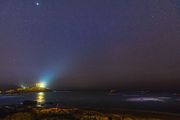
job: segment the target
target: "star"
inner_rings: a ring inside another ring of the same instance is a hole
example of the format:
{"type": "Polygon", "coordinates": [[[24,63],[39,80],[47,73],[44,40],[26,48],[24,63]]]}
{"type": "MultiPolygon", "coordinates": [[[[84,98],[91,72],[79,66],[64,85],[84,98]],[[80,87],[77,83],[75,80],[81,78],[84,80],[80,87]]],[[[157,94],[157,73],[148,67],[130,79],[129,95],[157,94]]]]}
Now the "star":
{"type": "Polygon", "coordinates": [[[39,6],[41,4],[38,2],[36,2],[36,5],[39,6]]]}

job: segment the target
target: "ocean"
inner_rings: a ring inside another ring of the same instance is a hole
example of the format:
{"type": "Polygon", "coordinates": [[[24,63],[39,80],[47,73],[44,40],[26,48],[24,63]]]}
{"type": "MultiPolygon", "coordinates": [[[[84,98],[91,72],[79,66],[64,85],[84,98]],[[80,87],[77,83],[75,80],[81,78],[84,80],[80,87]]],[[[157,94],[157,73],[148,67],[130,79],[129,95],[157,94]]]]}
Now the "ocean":
{"type": "Polygon", "coordinates": [[[17,105],[22,103],[22,102],[27,100],[36,101],[41,104],[49,102],[54,103],[59,107],[68,107],[90,109],[102,109],[106,110],[123,109],[141,110],[156,111],[163,112],[180,113],[180,96],[169,93],[150,93],[146,94],[134,93],[124,93],[109,95],[108,92],[102,91],[58,91],[56,92],[46,92],[32,93],[17,95],[0,95],[0,104],[1,106],[8,105],[17,105]]]}

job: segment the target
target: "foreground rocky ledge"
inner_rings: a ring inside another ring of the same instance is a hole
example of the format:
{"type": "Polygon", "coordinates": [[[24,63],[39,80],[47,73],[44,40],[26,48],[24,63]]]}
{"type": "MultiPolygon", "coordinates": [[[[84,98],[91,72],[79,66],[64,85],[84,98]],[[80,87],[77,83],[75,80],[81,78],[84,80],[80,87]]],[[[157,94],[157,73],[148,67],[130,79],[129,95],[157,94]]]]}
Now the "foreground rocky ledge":
{"type": "MultiPolygon", "coordinates": [[[[177,116],[173,116],[169,115],[146,113],[141,114],[134,112],[124,112],[114,113],[100,112],[94,111],[84,110],[73,108],[74,109],[66,108],[31,108],[33,109],[28,109],[21,111],[22,110],[16,111],[12,111],[7,114],[8,115],[3,115],[1,114],[1,116],[0,120],[179,120],[180,118],[177,116]]],[[[6,111],[1,111],[1,113],[2,113],[6,111]]]]}

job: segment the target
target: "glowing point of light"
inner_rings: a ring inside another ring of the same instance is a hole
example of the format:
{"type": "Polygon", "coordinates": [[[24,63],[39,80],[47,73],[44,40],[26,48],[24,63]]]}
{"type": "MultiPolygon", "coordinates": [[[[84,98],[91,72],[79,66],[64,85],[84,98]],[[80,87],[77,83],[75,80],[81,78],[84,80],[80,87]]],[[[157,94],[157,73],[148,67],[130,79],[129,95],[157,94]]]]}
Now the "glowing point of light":
{"type": "Polygon", "coordinates": [[[36,82],[36,87],[45,88],[46,88],[47,84],[44,82],[38,82],[37,84],[36,82]]]}
{"type": "Polygon", "coordinates": [[[21,85],[21,88],[25,89],[27,88],[23,85],[21,85]]]}
{"type": "Polygon", "coordinates": [[[38,2],[36,2],[36,5],[39,6],[41,4],[38,2]]]}
{"type": "Polygon", "coordinates": [[[43,82],[41,82],[40,85],[40,87],[45,88],[46,86],[47,85],[43,82]]]}

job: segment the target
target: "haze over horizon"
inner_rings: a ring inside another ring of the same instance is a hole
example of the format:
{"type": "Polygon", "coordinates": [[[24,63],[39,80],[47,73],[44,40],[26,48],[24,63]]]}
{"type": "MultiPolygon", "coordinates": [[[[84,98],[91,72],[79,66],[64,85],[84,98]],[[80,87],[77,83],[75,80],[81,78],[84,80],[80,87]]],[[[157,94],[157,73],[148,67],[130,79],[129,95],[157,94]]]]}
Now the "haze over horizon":
{"type": "Polygon", "coordinates": [[[180,11],[180,0],[89,0],[38,0],[1,0],[0,5],[0,84],[12,85],[27,84],[32,84],[37,81],[43,81],[47,82],[49,87],[56,88],[83,88],[87,89],[92,88],[110,88],[135,89],[139,88],[146,89],[176,89],[180,88],[180,11]]]}

